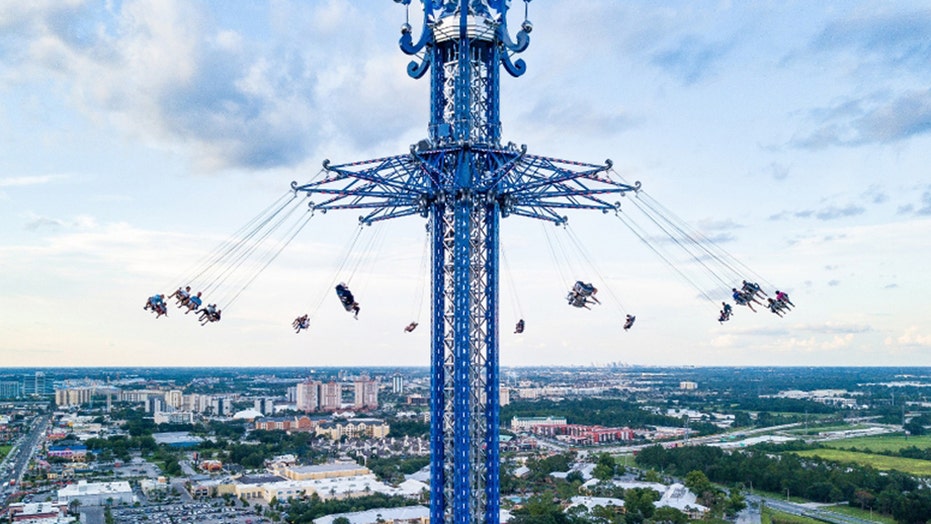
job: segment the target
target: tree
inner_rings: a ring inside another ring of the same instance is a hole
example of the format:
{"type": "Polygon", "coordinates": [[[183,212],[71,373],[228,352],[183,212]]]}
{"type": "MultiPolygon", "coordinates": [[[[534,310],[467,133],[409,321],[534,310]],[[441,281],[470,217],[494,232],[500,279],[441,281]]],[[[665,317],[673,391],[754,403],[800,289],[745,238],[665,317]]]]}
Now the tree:
{"type": "Polygon", "coordinates": [[[655,509],[651,519],[654,524],[686,524],[689,520],[687,515],[681,511],[675,508],[666,506],[655,509]]]}
{"type": "Polygon", "coordinates": [[[616,461],[609,453],[601,453],[598,458],[597,462],[592,474],[596,478],[600,480],[605,481],[612,479],[614,477],[616,469],[616,461]]]}
{"type": "Polygon", "coordinates": [[[340,517],[335,518],[332,523],[333,524],[351,524],[351,522],[348,518],[344,516],[340,516],[340,517]]]}

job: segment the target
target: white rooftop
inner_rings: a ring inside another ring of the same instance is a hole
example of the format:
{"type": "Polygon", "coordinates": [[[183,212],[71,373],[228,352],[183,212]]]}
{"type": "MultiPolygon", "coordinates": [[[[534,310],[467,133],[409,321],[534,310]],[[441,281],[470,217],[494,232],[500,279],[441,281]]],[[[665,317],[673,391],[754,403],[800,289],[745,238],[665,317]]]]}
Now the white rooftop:
{"type": "Polygon", "coordinates": [[[429,508],[422,506],[407,506],[396,508],[377,508],[365,511],[330,515],[318,518],[312,521],[315,524],[331,524],[336,518],[343,517],[347,518],[351,524],[373,524],[380,521],[379,518],[383,521],[399,520],[403,521],[421,518],[429,518],[430,514],[429,508]]]}

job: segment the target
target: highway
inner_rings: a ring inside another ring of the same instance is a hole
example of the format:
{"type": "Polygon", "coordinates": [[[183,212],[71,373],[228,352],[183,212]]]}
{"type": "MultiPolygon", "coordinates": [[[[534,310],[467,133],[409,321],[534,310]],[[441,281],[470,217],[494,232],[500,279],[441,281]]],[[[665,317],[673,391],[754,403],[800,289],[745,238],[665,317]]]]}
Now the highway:
{"type": "Polygon", "coordinates": [[[31,422],[29,431],[18,439],[13,448],[0,467],[0,507],[6,507],[9,503],[10,499],[14,492],[18,491],[25,471],[28,464],[45,433],[50,422],[50,415],[44,414],[38,416],[31,422]],[[15,480],[15,486],[10,486],[10,480],[15,480]]]}

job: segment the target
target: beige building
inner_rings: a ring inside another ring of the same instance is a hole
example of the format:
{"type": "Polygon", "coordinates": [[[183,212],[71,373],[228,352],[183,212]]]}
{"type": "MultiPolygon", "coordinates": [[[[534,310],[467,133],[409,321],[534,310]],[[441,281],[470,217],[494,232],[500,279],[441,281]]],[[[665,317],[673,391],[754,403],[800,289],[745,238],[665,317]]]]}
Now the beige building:
{"type": "Polygon", "coordinates": [[[317,465],[295,466],[284,466],[274,470],[275,473],[291,480],[305,480],[331,478],[347,477],[372,474],[369,469],[354,462],[337,462],[317,465]]]}
{"type": "Polygon", "coordinates": [[[382,420],[378,419],[357,418],[344,421],[336,421],[319,424],[316,428],[315,434],[319,436],[326,436],[333,440],[338,440],[345,436],[348,438],[357,438],[365,436],[371,438],[377,438],[379,439],[387,437],[390,431],[390,426],[382,420]]]}

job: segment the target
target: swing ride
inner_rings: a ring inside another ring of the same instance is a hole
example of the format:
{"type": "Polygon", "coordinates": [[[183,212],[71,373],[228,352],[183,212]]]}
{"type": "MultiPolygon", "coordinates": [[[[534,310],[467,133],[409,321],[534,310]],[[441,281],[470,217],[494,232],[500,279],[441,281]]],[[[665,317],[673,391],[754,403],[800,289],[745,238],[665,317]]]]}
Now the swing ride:
{"type": "MultiPolygon", "coordinates": [[[[333,211],[360,210],[359,226],[340,262],[333,282],[340,305],[357,319],[361,308],[357,296],[351,291],[353,268],[345,278],[346,264],[368,226],[404,217],[422,217],[427,223],[420,277],[429,274],[431,367],[430,405],[431,473],[431,522],[497,524],[499,515],[499,295],[501,265],[509,278],[509,265],[500,240],[500,219],[516,215],[559,227],[542,229],[553,260],[568,260],[570,252],[585,259],[597,280],[593,282],[576,275],[559,275],[569,288],[566,299],[570,307],[589,310],[603,303],[595,282],[622,311],[624,332],[632,328],[637,317],[627,311],[570,225],[565,213],[591,210],[614,216],[702,297],[715,305],[730,292],[737,305],[762,304],[763,288],[746,280],[751,277],[772,286],[715,243],[653,199],[637,182],[629,182],[614,170],[611,160],[595,164],[530,154],[527,147],[501,141],[500,103],[501,69],[518,78],[527,69],[523,60],[513,58],[529,47],[528,0],[524,0],[524,20],[513,38],[506,23],[511,0],[423,0],[423,26],[416,42],[409,21],[410,0],[394,0],[408,9],[408,20],[401,28],[400,49],[415,58],[406,69],[415,80],[430,74],[430,117],[427,136],[404,154],[341,164],[325,161],[320,172],[306,183],[292,182],[290,190],[219,247],[183,279],[175,295],[178,307],[197,312],[203,324],[219,321],[221,304],[228,310],[313,217],[333,211]],[[210,297],[211,304],[201,310],[202,297],[210,297]]],[[[293,320],[295,333],[308,329],[325,296],[314,310],[293,320]]],[[[782,317],[791,303],[777,292],[769,310],[782,317]]],[[[159,316],[168,313],[163,295],[157,295],[145,305],[159,316]]],[[[418,327],[423,292],[415,319],[403,329],[410,334],[418,327]]],[[[729,321],[733,310],[725,300],[718,321],[729,321]]],[[[527,326],[521,312],[513,333],[522,334],[527,326]]]]}

